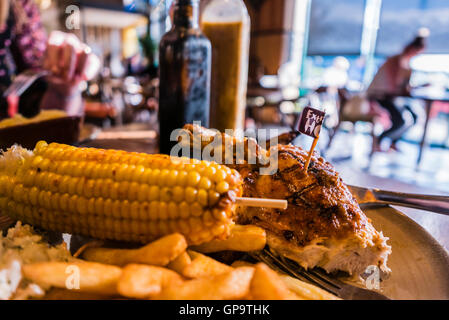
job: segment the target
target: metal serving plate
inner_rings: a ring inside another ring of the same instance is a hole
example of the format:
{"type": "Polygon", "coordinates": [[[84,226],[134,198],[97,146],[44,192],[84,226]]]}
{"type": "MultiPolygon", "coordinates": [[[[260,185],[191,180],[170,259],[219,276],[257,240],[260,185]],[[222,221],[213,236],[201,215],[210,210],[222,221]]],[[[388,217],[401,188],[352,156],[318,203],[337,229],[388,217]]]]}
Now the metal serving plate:
{"type": "Polygon", "coordinates": [[[362,204],[363,211],[372,221],[375,228],[382,231],[384,235],[390,238],[388,242],[392,247],[392,253],[389,258],[388,265],[392,271],[388,279],[381,282],[381,292],[392,299],[449,299],[449,256],[447,252],[425,229],[401,212],[387,205],[369,204],[362,204]]]}

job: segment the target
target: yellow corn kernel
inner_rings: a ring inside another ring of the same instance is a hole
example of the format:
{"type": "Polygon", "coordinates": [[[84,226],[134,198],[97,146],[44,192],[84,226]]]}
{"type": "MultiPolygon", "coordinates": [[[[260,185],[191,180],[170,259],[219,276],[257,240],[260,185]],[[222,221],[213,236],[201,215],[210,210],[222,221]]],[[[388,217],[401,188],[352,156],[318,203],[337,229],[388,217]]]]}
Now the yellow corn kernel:
{"type": "Polygon", "coordinates": [[[114,183],[114,181],[110,179],[99,179],[100,183],[99,182],[98,186],[100,190],[100,196],[105,199],[110,198],[111,196],[111,192],[112,186],[114,183]]]}
{"type": "Polygon", "coordinates": [[[177,178],[178,174],[178,171],[176,170],[170,170],[170,171],[166,179],[166,184],[168,187],[172,187],[176,185],[177,178]]]}
{"type": "Polygon", "coordinates": [[[219,200],[220,198],[220,194],[212,189],[208,191],[208,196],[209,204],[210,206],[214,206],[219,200]]]}
{"type": "Polygon", "coordinates": [[[159,201],[151,201],[150,204],[150,209],[151,220],[156,220],[160,218],[159,211],[160,207],[159,205],[159,201]]]}
{"type": "Polygon", "coordinates": [[[117,197],[118,195],[118,199],[127,199],[128,195],[128,191],[129,189],[130,183],[126,181],[124,181],[119,183],[119,187],[117,197]]]}
{"type": "Polygon", "coordinates": [[[119,200],[114,200],[112,204],[112,216],[117,219],[121,218],[121,201],[119,200]]]}
{"type": "Polygon", "coordinates": [[[159,180],[159,176],[161,171],[158,169],[153,169],[150,176],[149,184],[154,185],[159,185],[158,180],[159,180]]]}
{"type": "Polygon", "coordinates": [[[149,184],[150,182],[150,177],[152,173],[152,170],[147,168],[146,168],[142,174],[140,176],[138,181],[143,184],[149,184]]]}
{"type": "Polygon", "coordinates": [[[159,179],[158,182],[157,182],[159,186],[163,187],[167,185],[167,179],[170,173],[171,172],[167,169],[162,169],[159,175],[159,179]]]}
{"type": "Polygon", "coordinates": [[[197,202],[195,202],[190,205],[190,211],[191,215],[196,216],[194,217],[199,217],[203,215],[203,209],[201,205],[197,202]]]}
{"type": "Polygon", "coordinates": [[[191,187],[187,187],[185,190],[185,199],[188,203],[192,203],[196,201],[196,197],[198,192],[197,189],[195,189],[191,187]]]}
{"type": "Polygon", "coordinates": [[[112,200],[108,198],[109,199],[105,199],[103,204],[104,208],[104,215],[109,216],[111,216],[112,212],[112,206],[113,202],[112,200]]]}
{"type": "Polygon", "coordinates": [[[95,184],[93,192],[94,193],[94,197],[97,198],[102,196],[102,190],[103,180],[99,179],[97,180],[95,180],[95,184]]]}
{"type": "Polygon", "coordinates": [[[177,176],[177,180],[176,184],[181,187],[183,187],[187,186],[187,182],[188,172],[186,171],[179,171],[177,176]]]}
{"type": "Polygon", "coordinates": [[[121,202],[121,212],[120,214],[122,218],[126,219],[130,219],[131,215],[130,213],[131,209],[130,206],[130,202],[127,200],[125,200],[121,202]]]}
{"type": "MultiPolygon", "coordinates": [[[[85,177],[80,177],[78,182],[76,190],[76,194],[82,196],[84,192],[85,185],[86,179],[85,177]]],[[[54,178],[51,179],[54,181],[54,178]]],[[[53,183],[52,181],[51,183],[53,183]]]]}
{"type": "Polygon", "coordinates": [[[196,187],[200,181],[201,177],[199,173],[195,171],[190,171],[188,174],[187,180],[187,184],[191,187],[196,187]]]}
{"type": "Polygon", "coordinates": [[[132,220],[138,220],[139,218],[140,203],[137,201],[132,201],[130,205],[130,216],[132,220]]]}
{"type": "Polygon", "coordinates": [[[213,216],[211,211],[209,210],[205,210],[202,216],[202,218],[203,222],[206,227],[208,227],[212,226],[215,222],[215,220],[213,216]]]}
{"type": "Polygon", "coordinates": [[[213,178],[216,172],[216,168],[214,166],[211,166],[207,167],[204,171],[204,175],[210,179],[214,179],[213,178]]]}
{"type": "Polygon", "coordinates": [[[139,219],[143,221],[151,219],[151,217],[148,213],[150,208],[150,206],[148,202],[141,202],[139,205],[139,219]]]}
{"type": "Polygon", "coordinates": [[[59,204],[60,210],[64,212],[68,210],[69,206],[69,201],[70,197],[69,194],[65,193],[61,195],[59,199],[59,204]]]}
{"type": "Polygon", "coordinates": [[[174,202],[169,202],[167,207],[168,213],[169,220],[170,219],[177,219],[179,216],[179,209],[176,203],[174,202]]]}
{"type": "Polygon", "coordinates": [[[189,234],[190,232],[190,227],[188,221],[184,219],[180,219],[176,220],[178,227],[179,231],[183,234],[189,234]]]}
{"type": "Polygon", "coordinates": [[[129,184],[128,195],[127,199],[131,201],[137,200],[139,193],[139,184],[136,182],[132,182],[129,184]]]}
{"type": "MultiPolygon", "coordinates": [[[[35,185],[35,179],[37,175],[37,172],[34,170],[29,170],[25,176],[24,179],[24,186],[30,187],[35,185]]],[[[2,191],[2,177],[0,177],[0,194],[4,193],[2,191]]]]}
{"type": "Polygon", "coordinates": [[[179,204],[179,210],[180,218],[184,219],[188,219],[186,218],[190,217],[190,207],[188,203],[184,201],[179,204]]]}
{"type": "Polygon", "coordinates": [[[40,172],[41,171],[48,171],[51,161],[50,159],[46,158],[44,158],[42,162],[39,165],[40,172]]]}
{"type": "Polygon", "coordinates": [[[137,182],[141,182],[141,177],[145,171],[145,167],[141,165],[136,165],[133,171],[132,172],[131,180],[137,182]]]}
{"type": "Polygon", "coordinates": [[[225,210],[215,209],[213,209],[212,213],[214,218],[219,221],[224,222],[228,220],[228,218],[227,214],[225,210]]]}
{"type": "Polygon", "coordinates": [[[146,184],[140,184],[139,187],[137,196],[137,200],[141,202],[146,201],[148,198],[149,189],[150,189],[148,185],[146,184]]]}
{"type": "Polygon", "coordinates": [[[38,154],[42,151],[46,149],[48,146],[47,142],[42,140],[41,140],[36,143],[35,150],[36,154],[38,154]]]}
{"type": "Polygon", "coordinates": [[[117,182],[118,181],[125,181],[128,175],[128,164],[124,164],[126,163],[122,164],[118,167],[115,178],[117,182]]]}
{"type": "MultiPolygon", "coordinates": [[[[93,162],[87,162],[85,167],[84,168],[84,176],[87,177],[91,177],[95,166],[95,163],[93,162]]],[[[108,169],[108,165],[106,163],[103,167],[103,168],[108,169]]]]}
{"type": "Polygon", "coordinates": [[[59,199],[61,195],[58,193],[53,193],[51,196],[51,209],[55,211],[60,211],[59,203],[59,199]]]}
{"type": "Polygon", "coordinates": [[[83,215],[87,214],[87,202],[86,198],[82,197],[78,197],[77,204],[77,209],[78,213],[79,213],[83,215]]]}
{"type": "Polygon", "coordinates": [[[104,207],[105,209],[104,203],[104,199],[100,197],[95,199],[95,210],[98,216],[99,215],[104,215],[105,213],[104,207]]]}
{"type": "Polygon", "coordinates": [[[211,188],[212,184],[210,180],[206,177],[202,177],[199,183],[198,188],[208,190],[211,188]]]}
{"type": "Polygon", "coordinates": [[[159,203],[158,217],[160,220],[164,220],[168,219],[168,207],[166,203],[164,202],[159,202],[158,205],[159,203]]]}
{"type": "MultiPolygon", "coordinates": [[[[77,187],[79,180],[79,178],[78,177],[74,177],[70,179],[68,186],[68,193],[72,195],[76,194],[77,187]]],[[[108,188],[104,188],[107,190],[108,190],[108,188]]],[[[49,180],[48,177],[47,180],[49,180]]]]}
{"type": "Polygon", "coordinates": [[[39,191],[37,187],[32,187],[29,191],[28,195],[29,201],[32,204],[30,205],[37,206],[38,204],[38,199],[39,191]]]}
{"type": "Polygon", "coordinates": [[[200,205],[204,207],[208,205],[208,192],[205,190],[204,189],[200,189],[198,192],[197,197],[197,201],[198,201],[200,205]]]}
{"type": "Polygon", "coordinates": [[[184,188],[180,187],[181,186],[177,186],[172,189],[173,190],[172,193],[173,193],[172,197],[175,202],[180,202],[184,200],[184,188]]]}
{"type": "Polygon", "coordinates": [[[148,197],[148,201],[154,201],[159,200],[160,196],[160,188],[157,186],[151,186],[149,190],[148,197]]]}
{"type": "Polygon", "coordinates": [[[217,170],[213,177],[213,181],[217,183],[219,183],[225,180],[226,178],[226,171],[221,169],[222,168],[217,169],[217,170]]]}
{"type": "Polygon", "coordinates": [[[189,220],[189,226],[192,233],[195,233],[199,231],[203,228],[204,225],[201,219],[196,217],[190,217],[189,220]]]}
{"type": "MultiPolygon", "coordinates": [[[[68,206],[68,211],[72,213],[76,212],[78,200],[79,197],[76,195],[72,195],[69,197],[68,206]]],[[[48,209],[50,208],[46,207],[44,208],[48,209]]]]}
{"type": "Polygon", "coordinates": [[[167,202],[171,201],[172,197],[172,193],[171,188],[165,187],[161,189],[160,198],[161,201],[163,202],[167,202]]]}
{"type": "Polygon", "coordinates": [[[24,195],[24,190],[23,185],[19,184],[18,184],[14,186],[13,197],[14,201],[18,202],[22,202],[22,199],[24,195]]]}
{"type": "Polygon", "coordinates": [[[96,213],[95,210],[95,200],[97,199],[93,198],[90,198],[87,204],[87,211],[89,215],[94,215],[96,213]]]}
{"type": "Polygon", "coordinates": [[[229,185],[226,181],[222,181],[218,183],[216,188],[217,192],[221,194],[227,192],[229,189],[229,185]]]}
{"type": "Polygon", "coordinates": [[[155,227],[153,228],[157,230],[157,234],[161,235],[164,234],[168,234],[167,226],[166,225],[166,221],[162,220],[154,221],[155,227]]]}

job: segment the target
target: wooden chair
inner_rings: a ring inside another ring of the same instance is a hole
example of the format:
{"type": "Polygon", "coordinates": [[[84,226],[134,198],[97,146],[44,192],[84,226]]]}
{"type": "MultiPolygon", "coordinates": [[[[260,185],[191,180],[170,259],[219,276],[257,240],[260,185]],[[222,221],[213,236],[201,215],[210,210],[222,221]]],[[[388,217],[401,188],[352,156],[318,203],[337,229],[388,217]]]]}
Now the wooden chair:
{"type": "MultiPolygon", "coordinates": [[[[374,131],[375,119],[375,115],[370,113],[371,114],[349,116],[344,112],[348,102],[351,98],[351,95],[348,90],[344,88],[340,88],[338,91],[338,98],[336,102],[337,106],[338,114],[338,122],[336,126],[330,130],[329,140],[326,147],[326,151],[330,148],[334,138],[340,127],[343,122],[349,122],[354,125],[358,122],[367,122],[371,124],[371,129],[370,134],[373,140],[372,149],[370,153],[370,159],[374,151],[374,139],[376,139],[374,131]]],[[[323,92],[323,88],[319,88],[320,92],[323,92]]]]}

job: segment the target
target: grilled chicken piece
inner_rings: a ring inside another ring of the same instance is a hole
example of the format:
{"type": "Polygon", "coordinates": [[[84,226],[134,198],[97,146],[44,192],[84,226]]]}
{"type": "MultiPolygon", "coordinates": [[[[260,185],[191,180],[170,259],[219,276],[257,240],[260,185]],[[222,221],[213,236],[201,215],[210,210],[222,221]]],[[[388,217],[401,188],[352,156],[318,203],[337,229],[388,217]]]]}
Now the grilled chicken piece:
{"type": "MultiPolygon", "coordinates": [[[[274,152],[278,152],[278,171],[273,175],[261,175],[259,171],[261,164],[235,164],[230,166],[238,170],[244,179],[243,196],[248,197],[288,199],[288,208],[284,210],[266,208],[238,207],[239,218],[237,222],[243,224],[254,224],[267,230],[267,241],[270,248],[279,254],[296,261],[305,268],[321,267],[328,272],[340,270],[356,275],[362,274],[369,265],[376,265],[385,273],[389,272],[386,262],[391,249],[382,233],[375,230],[370,221],[365,215],[349,190],[331,164],[327,162],[321,157],[313,156],[307,174],[303,171],[308,152],[294,145],[277,145],[271,147],[268,152],[259,146],[258,155],[265,157],[274,152]]],[[[196,127],[197,132],[211,134],[210,130],[196,127]]],[[[189,125],[184,128],[193,133],[193,126],[189,125]]],[[[211,143],[211,139],[206,139],[202,146],[211,143]]]]}

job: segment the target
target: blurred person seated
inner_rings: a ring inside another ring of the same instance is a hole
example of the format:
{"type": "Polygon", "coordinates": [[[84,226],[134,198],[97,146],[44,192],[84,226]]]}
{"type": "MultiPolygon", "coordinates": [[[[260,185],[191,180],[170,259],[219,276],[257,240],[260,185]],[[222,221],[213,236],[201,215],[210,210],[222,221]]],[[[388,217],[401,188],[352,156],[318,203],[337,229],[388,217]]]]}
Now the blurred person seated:
{"type": "MultiPolygon", "coordinates": [[[[422,29],[419,33],[399,54],[388,58],[379,69],[367,90],[367,97],[372,101],[377,101],[381,107],[389,113],[390,119],[392,124],[390,128],[384,131],[374,142],[374,151],[382,151],[381,146],[383,139],[387,137],[391,139],[390,149],[397,151],[396,143],[402,136],[410,126],[407,126],[400,106],[395,103],[396,96],[410,96],[410,81],[412,70],[410,66],[410,60],[425,50],[428,33],[427,29],[422,29]]],[[[414,123],[416,123],[417,115],[407,106],[403,108],[411,113],[414,123]]]]}
{"type": "MultiPolygon", "coordinates": [[[[99,64],[98,58],[92,54],[88,46],[80,42],[75,35],[56,31],[52,32],[48,40],[41,21],[38,6],[31,0],[1,0],[0,5],[0,92],[4,92],[7,87],[11,84],[13,75],[20,73],[28,69],[44,69],[50,72],[48,76],[35,82],[19,99],[18,112],[27,117],[32,117],[39,113],[40,109],[62,109],[70,115],[81,115],[83,111],[83,103],[79,86],[81,81],[90,79],[96,74],[99,64]]],[[[8,116],[8,105],[6,99],[0,97],[0,119],[8,116]]]]}

